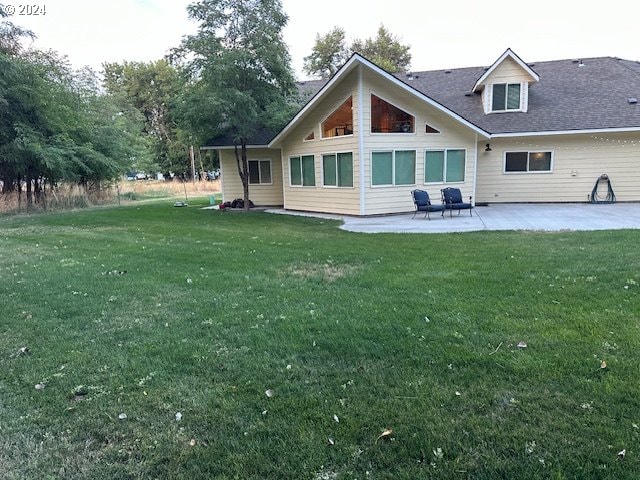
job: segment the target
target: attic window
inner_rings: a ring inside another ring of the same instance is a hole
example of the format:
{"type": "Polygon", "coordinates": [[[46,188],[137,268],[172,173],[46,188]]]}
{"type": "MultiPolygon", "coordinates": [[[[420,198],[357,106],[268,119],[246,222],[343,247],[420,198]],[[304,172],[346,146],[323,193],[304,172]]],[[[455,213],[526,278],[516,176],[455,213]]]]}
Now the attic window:
{"type": "Polygon", "coordinates": [[[350,96],[347,100],[328,116],[321,126],[322,138],[329,138],[338,136],[353,135],[353,122],[352,97],[350,96]]]}
{"type": "Polygon", "coordinates": [[[493,91],[492,100],[492,111],[509,111],[520,110],[520,95],[521,85],[517,82],[512,84],[492,84],[493,91]]]}
{"type": "Polygon", "coordinates": [[[312,130],[304,139],[304,141],[313,141],[315,139],[315,135],[313,131],[312,130]]]}
{"type": "Polygon", "coordinates": [[[371,97],[371,133],[415,133],[415,117],[386,101],[372,94],[371,97]]]}
{"type": "Polygon", "coordinates": [[[440,131],[433,127],[428,124],[427,123],[425,133],[430,134],[436,134],[440,133],[440,131]]]}

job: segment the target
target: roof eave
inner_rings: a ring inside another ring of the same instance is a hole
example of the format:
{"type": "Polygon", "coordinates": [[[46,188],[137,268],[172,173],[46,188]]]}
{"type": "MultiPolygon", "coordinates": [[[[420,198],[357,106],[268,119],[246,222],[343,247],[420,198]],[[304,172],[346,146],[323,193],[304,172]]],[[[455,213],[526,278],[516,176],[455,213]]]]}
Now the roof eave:
{"type": "Polygon", "coordinates": [[[508,57],[515,61],[518,65],[522,68],[533,78],[535,82],[539,82],[539,75],[530,67],[514,52],[508,47],[503,54],[498,58],[476,82],[472,90],[474,92],[481,90],[482,82],[508,57]]]}
{"type": "Polygon", "coordinates": [[[490,134],[484,130],[413,87],[400,80],[385,70],[355,52],[351,57],[331,79],[296,115],[273,139],[269,144],[270,149],[278,144],[295,125],[315,104],[319,102],[326,92],[334,85],[345,75],[350,72],[358,65],[362,65],[377,73],[398,86],[417,97],[466,126],[483,137],[489,138],[490,134]]]}
{"type": "Polygon", "coordinates": [[[603,128],[585,129],[563,130],[538,131],[522,132],[495,133],[491,134],[491,139],[520,137],[539,136],[570,135],[575,134],[615,133],[634,132],[640,132],[640,126],[635,126],[631,127],[619,127],[603,128]]]}

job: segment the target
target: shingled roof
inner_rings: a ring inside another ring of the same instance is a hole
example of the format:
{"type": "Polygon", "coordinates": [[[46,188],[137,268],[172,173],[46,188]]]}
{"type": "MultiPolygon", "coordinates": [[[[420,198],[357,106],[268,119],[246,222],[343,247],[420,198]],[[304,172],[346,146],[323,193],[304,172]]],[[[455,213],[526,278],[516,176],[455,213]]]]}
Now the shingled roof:
{"type": "Polygon", "coordinates": [[[414,72],[410,75],[396,73],[396,77],[411,87],[430,97],[475,125],[492,134],[518,133],[640,127],[640,105],[627,102],[630,97],[640,98],[640,63],[608,57],[574,60],[564,60],[541,62],[531,64],[539,76],[539,81],[529,87],[528,112],[513,112],[494,114],[484,114],[479,94],[469,94],[474,84],[487,69],[478,67],[420,72],[414,72]]]}
{"type": "MultiPolygon", "coordinates": [[[[640,62],[608,57],[562,60],[528,63],[539,76],[539,81],[529,86],[528,111],[485,114],[483,108],[480,94],[471,92],[475,84],[487,71],[487,67],[476,67],[394,74],[396,78],[411,88],[432,99],[463,119],[492,135],[500,135],[591,130],[640,128],[640,103],[629,103],[630,98],[640,99],[640,62]]],[[[316,94],[327,84],[327,80],[307,80],[297,84],[299,90],[310,97],[316,94]]],[[[278,132],[260,129],[250,143],[255,146],[268,145],[278,132]]],[[[232,138],[218,137],[208,145],[215,146],[228,146],[233,144],[232,138]]]]}

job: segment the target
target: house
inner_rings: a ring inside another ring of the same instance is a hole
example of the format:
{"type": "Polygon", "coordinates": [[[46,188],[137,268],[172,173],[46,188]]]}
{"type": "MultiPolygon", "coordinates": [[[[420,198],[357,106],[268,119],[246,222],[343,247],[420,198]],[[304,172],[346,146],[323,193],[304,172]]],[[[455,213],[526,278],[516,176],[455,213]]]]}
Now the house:
{"type": "MultiPolygon", "coordinates": [[[[412,211],[411,192],[414,188],[426,189],[437,200],[442,187],[460,187],[464,196],[472,196],[475,204],[515,202],[587,202],[600,175],[608,175],[618,201],[640,201],[640,63],[611,57],[526,63],[508,48],[489,68],[476,67],[392,75],[356,53],[328,82],[311,82],[309,88],[318,88],[317,93],[277,135],[271,137],[263,132],[249,147],[250,197],[256,205],[279,205],[287,209],[364,216],[412,211]]],[[[222,173],[223,201],[243,196],[232,145],[221,143],[205,147],[219,150],[222,173]]]]}

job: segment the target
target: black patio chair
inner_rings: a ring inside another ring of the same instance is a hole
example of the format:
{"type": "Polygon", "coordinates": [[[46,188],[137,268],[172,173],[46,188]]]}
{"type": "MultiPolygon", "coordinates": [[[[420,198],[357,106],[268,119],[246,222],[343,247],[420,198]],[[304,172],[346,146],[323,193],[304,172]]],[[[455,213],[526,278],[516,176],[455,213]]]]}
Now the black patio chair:
{"type": "Polygon", "coordinates": [[[471,217],[472,215],[472,196],[469,197],[469,203],[463,202],[462,195],[460,189],[448,187],[441,190],[442,196],[442,203],[444,204],[446,209],[450,211],[450,217],[452,217],[453,210],[458,210],[458,215],[460,215],[460,211],[465,209],[469,210],[471,217]]]}
{"type": "Polygon", "coordinates": [[[415,209],[414,214],[412,218],[415,218],[416,213],[424,211],[425,213],[425,217],[430,220],[429,212],[442,212],[442,216],[444,216],[445,205],[432,205],[429,196],[427,192],[423,190],[414,190],[411,192],[413,200],[415,209]]]}

